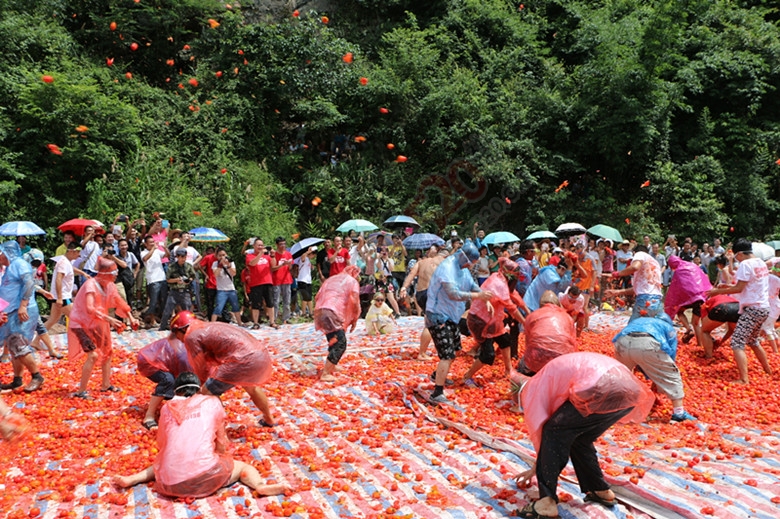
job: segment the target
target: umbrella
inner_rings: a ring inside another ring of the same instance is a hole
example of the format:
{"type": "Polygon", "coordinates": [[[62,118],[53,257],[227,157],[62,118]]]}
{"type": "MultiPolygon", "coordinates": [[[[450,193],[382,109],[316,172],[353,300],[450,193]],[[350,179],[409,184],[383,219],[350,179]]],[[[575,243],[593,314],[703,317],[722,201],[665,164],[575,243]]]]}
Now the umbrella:
{"type": "Polygon", "coordinates": [[[378,227],[370,222],[366,220],[358,219],[354,219],[343,223],[336,229],[339,232],[347,232],[351,231],[362,232],[373,231],[378,229],[378,227]]]}
{"type": "Polygon", "coordinates": [[[389,226],[415,226],[419,227],[420,225],[415,219],[409,216],[403,215],[392,216],[384,221],[384,225],[389,226]]]}
{"type": "Polygon", "coordinates": [[[385,231],[379,231],[369,235],[367,239],[368,242],[375,243],[380,235],[384,236],[386,245],[391,239],[393,234],[385,231]]]}
{"type": "Polygon", "coordinates": [[[780,240],[774,240],[766,242],[766,244],[772,247],[776,250],[780,250],[780,240]]]}
{"type": "Polygon", "coordinates": [[[577,223],[564,223],[557,228],[555,232],[556,235],[562,237],[568,237],[582,234],[586,233],[586,229],[581,225],[577,223]]]}
{"type": "Polygon", "coordinates": [[[517,242],[522,240],[514,234],[510,232],[499,231],[487,235],[482,241],[483,245],[503,244],[517,242]]]}
{"type": "Polygon", "coordinates": [[[596,237],[601,238],[608,239],[615,243],[619,243],[623,241],[623,239],[619,231],[612,227],[603,224],[599,224],[587,229],[587,233],[596,237]]]}
{"type": "Polygon", "coordinates": [[[443,239],[436,235],[428,233],[418,233],[410,236],[403,240],[403,245],[409,249],[416,249],[425,250],[435,245],[440,246],[444,245],[446,243],[443,239]]]}
{"type": "Polygon", "coordinates": [[[103,225],[100,221],[92,219],[86,219],[76,218],[67,221],[59,226],[58,229],[63,232],[70,231],[74,232],[76,235],[83,236],[84,230],[87,226],[92,226],[95,230],[96,233],[104,232],[103,225]]]}
{"type": "Polygon", "coordinates": [[[763,243],[754,242],[752,245],[752,251],[754,255],[760,258],[765,261],[775,257],[775,249],[767,244],[763,243]]]}
{"type": "Polygon", "coordinates": [[[189,232],[192,236],[190,241],[195,242],[210,242],[214,243],[219,242],[227,242],[230,238],[217,229],[205,227],[201,227],[190,230],[189,232]]]}
{"type": "Polygon", "coordinates": [[[553,239],[557,239],[557,236],[553,233],[549,231],[537,231],[527,236],[526,240],[532,240],[553,239]]]}
{"type": "Polygon", "coordinates": [[[306,238],[292,245],[290,252],[294,259],[299,257],[305,253],[309,248],[320,244],[324,242],[324,239],[311,237],[310,238],[306,238]]]}
{"type": "Polygon", "coordinates": [[[8,222],[0,226],[0,236],[21,236],[44,235],[47,233],[34,223],[27,221],[11,221],[13,222],[8,222]]]}

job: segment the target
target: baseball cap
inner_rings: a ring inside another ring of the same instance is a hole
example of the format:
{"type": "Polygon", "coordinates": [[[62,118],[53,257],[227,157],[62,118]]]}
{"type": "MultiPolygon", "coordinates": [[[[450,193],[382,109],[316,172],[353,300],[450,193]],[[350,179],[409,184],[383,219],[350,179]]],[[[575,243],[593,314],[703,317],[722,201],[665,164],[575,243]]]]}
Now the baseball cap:
{"type": "Polygon", "coordinates": [[[175,255],[178,256],[186,256],[187,254],[187,250],[183,248],[180,248],[176,250],[175,255]]]}

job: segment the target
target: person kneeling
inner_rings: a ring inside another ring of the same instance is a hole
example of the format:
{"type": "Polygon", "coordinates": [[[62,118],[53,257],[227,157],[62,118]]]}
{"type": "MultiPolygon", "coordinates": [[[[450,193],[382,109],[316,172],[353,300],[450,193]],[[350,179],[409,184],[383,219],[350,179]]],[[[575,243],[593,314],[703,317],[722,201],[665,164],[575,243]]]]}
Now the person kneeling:
{"type": "Polygon", "coordinates": [[[280,495],[289,488],[282,484],[262,484],[260,474],[252,465],[234,460],[227,452],[228,440],[225,429],[226,414],[218,397],[210,395],[198,394],[200,390],[200,381],[194,373],[184,372],[177,377],[175,383],[175,396],[161,411],[158,438],[159,453],[151,466],[133,475],[112,477],[112,483],[122,489],[155,480],[155,490],[161,494],[172,497],[189,498],[202,498],[213,494],[219,489],[240,481],[261,496],[280,495]]]}

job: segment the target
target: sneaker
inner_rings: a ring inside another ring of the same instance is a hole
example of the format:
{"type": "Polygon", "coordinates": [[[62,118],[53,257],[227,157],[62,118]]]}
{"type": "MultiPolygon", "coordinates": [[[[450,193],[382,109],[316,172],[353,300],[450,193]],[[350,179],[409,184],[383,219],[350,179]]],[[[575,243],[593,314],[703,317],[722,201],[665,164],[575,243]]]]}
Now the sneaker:
{"type": "MultiPolygon", "coordinates": [[[[454,385],[454,381],[453,380],[448,378],[449,379],[446,379],[445,385],[450,386],[454,385]]],[[[436,372],[434,372],[430,375],[429,379],[433,382],[435,383],[436,379],[436,372]]]]}
{"type": "Polygon", "coordinates": [[[684,413],[678,414],[673,414],[670,420],[670,424],[679,423],[685,421],[690,421],[688,420],[694,421],[698,419],[686,411],[682,412],[684,413]]]}
{"type": "Polygon", "coordinates": [[[14,377],[13,382],[6,384],[0,384],[0,390],[5,391],[12,391],[22,386],[23,384],[21,377],[14,377]]]}
{"type": "Polygon", "coordinates": [[[464,381],[464,386],[468,388],[471,388],[476,389],[481,387],[471,378],[468,379],[464,381]]]}
{"type": "Polygon", "coordinates": [[[256,330],[260,329],[260,325],[256,323],[253,323],[251,327],[252,330],[256,330]]]}
{"type": "Polygon", "coordinates": [[[452,404],[452,400],[451,402],[443,393],[435,397],[430,397],[430,402],[437,404],[452,404]]]}
{"type": "Polygon", "coordinates": [[[24,387],[24,391],[29,393],[38,390],[43,385],[44,379],[41,375],[37,376],[34,376],[28,385],[24,387]]]}

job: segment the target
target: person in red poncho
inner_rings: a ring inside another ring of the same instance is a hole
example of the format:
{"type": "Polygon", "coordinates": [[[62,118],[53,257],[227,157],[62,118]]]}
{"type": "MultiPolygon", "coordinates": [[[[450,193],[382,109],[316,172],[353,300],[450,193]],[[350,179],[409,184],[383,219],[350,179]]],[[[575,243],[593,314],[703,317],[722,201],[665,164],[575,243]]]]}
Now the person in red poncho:
{"type": "Polygon", "coordinates": [[[174,396],[174,383],[177,376],[184,372],[189,372],[193,370],[189,363],[186,349],[183,343],[172,334],[170,336],[153,342],[142,348],[137,355],[137,368],[139,373],[158,384],[152,394],[145,416],[142,423],[145,428],[150,430],[158,426],[156,419],[156,413],[163,400],[171,400],[174,396]]]}
{"type": "Polygon", "coordinates": [[[198,378],[205,381],[201,390],[203,394],[219,396],[235,386],[242,387],[263,415],[258,424],[264,427],[273,427],[274,423],[267,396],[260,386],[270,378],[273,370],[273,365],[271,357],[264,345],[248,332],[236,326],[227,323],[213,322],[206,323],[198,320],[191,311],[183,311],[175,315],[170,324],[171,330],[175,338],[183,342],[186,348],[189,362],[198,378]]]}
{"type": "Polygon", "coordinates": [[[328,343],[328,355],[319,380],[330,382],[335,380],[334,372],[338,363],[346,350],[347,343],[345,330],[349,327],[349,333],[354,331],[361,312],[359,293],[360,287],[358,281],[360,271],[358,267],[349,265],[345,268],[343,272],[329,277],[322,285],[315,298],[315,310],[314,315],[315,329],[324,332],[328,343]]]}
{"type": "Polygon", "coordinates": [[[102,373],[101,392],[117,392],[121,390],[111,384],[111,371],[112,349],[111,326],[121,333],[125,327],[124,322],[109,315],[109,308],[115,308],[118,316],[128,319],[134,328],[138,326],[138,322],[132,315],[130,307],[120,296],[114,283],[117,276],[117,266],[113,261],[100,257],[96,263],[97,275],[93,278],[88,278],[78,291],[73,303],[68,331],[69,360],[75,360],[85,353],[87,357],[83,366],[79,389],[73,396],[79,398],[88,399],[87,387],[95,362],[100,361],[102,373]]]}
{"type": "Polygon", "coordinates": [[[608,507],[616,506],[616,499],[601,471],[594,443],[608,428],[619,421],[644,420],[654,401],[654,396],[625,366],[613,358],[590,352],[576,352],[560,356],[550,361],[532,378],[512,372],[513,381],[520,385],[519,400],[523,408],[530,438],[537,453],[537,460],[532,468],[516,477],[518,486],[527,486],[535,475],[538,482],[540,499],[529,504],[519,512],[519,518],[558,517],[557,483],[561,472],[571,458],[581,491],[586,494],[585,501],[593,501],[608,507]]]}
{"type": "Polygon", "coordinates": [[[541,369],[551,360],[563,354],[575,352],[577,348],[576,329],[574,323],[568,313],[561,306],[558,298],[553,291],[545,291],[540,300],[540,308],[532,312],[527,316],[524,324],[525,336],[525,349],[524,354],[519,363],[518,370],[523,375],[532,376],[541,369]]]}
{"type": "Polygon", "coordinates": [[[229,444],[225,429],[226,414],[218,397],[198,393],[200,388],[199,379],[194,373],[184,372],[178,376],[175,382],[175,397],[162,409],[157,437],[159,452],[152,466],[130,476],[114,476],[111,483],[121,488],[128,488],[138,484],[155,481],[155,490],[163,495],[179,498],[203,498],[211,495],[221,488],[240,481],[262,496],[283,494],[289,488],[282,484],[263,484],[259,472],[252,465],[234,460],[227,451],[229,444]]]}
{"type": "Polygon", "coordinates": [[[477,356],[468,370],[463,377],[464,384],[469,387],[477,387],[476,383],[472,378],[483,365],[492,365],[495,359],[494,342],[499,346],[506,374],[510,374],[511,368],[510,348],[511,343],[509,334],[506,329],[504,320],[507,314],[520,323],[524,323],[524,318],[518,306],[527,311],[525,304],[517,292],[509,290],[508,279],[519,274],[519,266],[513,261],[501,256],[498,260],[499,270],[488,277],[481,286],[481,290],[493,293],[490,301],[474,300],[469,310],[467,318],[467,324],[472,336],[477,343],[479,348],[477,356]]]}

